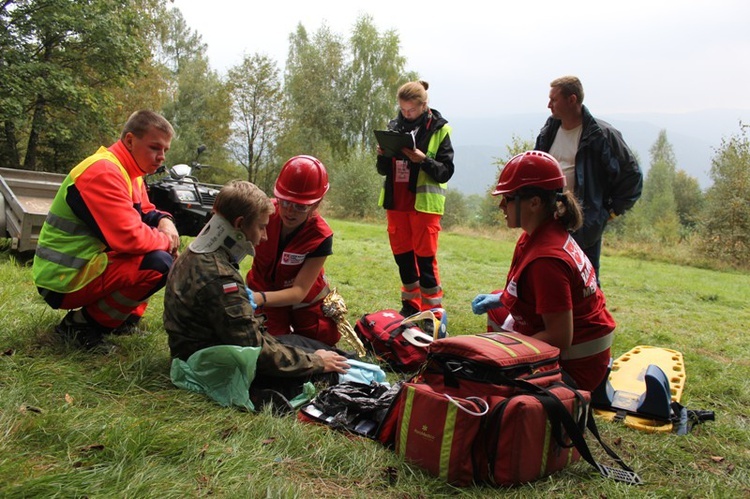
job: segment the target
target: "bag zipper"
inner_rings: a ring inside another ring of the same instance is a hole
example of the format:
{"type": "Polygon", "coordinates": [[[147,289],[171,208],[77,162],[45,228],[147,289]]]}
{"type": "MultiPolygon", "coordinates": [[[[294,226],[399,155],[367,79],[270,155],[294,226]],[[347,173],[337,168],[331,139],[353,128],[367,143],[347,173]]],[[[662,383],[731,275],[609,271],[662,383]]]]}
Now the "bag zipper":
{"type": "Polygon", "coordinates": [[[487,376],[486,373],[493,371],[498,374],[498,378],[506,378],[515,379],[523,376],[522,379],[531,380],[555,374],[561,371],[560,368],[543,371],[539,370],[545,366],[558,363],[558,358],[547,359],[533,363],[520,364],[513,366],[495,366],[467,359],[456,355],[441,354],[428,356],[428,365],[430,360],[434,361],[449,370],[454,376],[475,381],[485,382],[493,384],[505,384],[502,379],[497,379],[493,376],[487,376]],[[473,378],[469,375],[461,376],[460,371],[468,367],[468,372],[479,372],[485,374],[484,376],[473,378]],[[450,365],[453,364],[455,368],[450,365]]]}

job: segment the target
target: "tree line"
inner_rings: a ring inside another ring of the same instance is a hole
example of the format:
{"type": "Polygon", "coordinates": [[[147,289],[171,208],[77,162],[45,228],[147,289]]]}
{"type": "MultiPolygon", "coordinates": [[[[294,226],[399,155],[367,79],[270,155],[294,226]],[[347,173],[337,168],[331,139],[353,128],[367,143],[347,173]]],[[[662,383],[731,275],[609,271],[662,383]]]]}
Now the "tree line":
{"type": "MultiPolygon", "coordinates": [[[[170,164],[190,162],[199,144],[207,147],[202,160],[212,167],[201,171],[201,181],[221,184],[232,178],[247,178],[269,193],[282,163],[295,154],[311,154],[321,159],[329,169],[332,185],[326,208],[335,216],[361,218],[382,217],[376,203],[381,181],[375,170],[374,128],[383,128],[396,113],[395,92],[401,84],[419,77],[406,67],[406,58],[400,53],[398,32],[377,30],[370,15],[359,16],[347,37],[332,31],[325,25],[310,33],[301,22],[289,36],[288,56],[283,67],[262,52],[246,55],[223,76],[211,68],[201,36],[187,25],[180,11],[165,0],[0,0],[0,166],[13,168],[65,172],[101,145],[113,142],[131,111],[146,107],[163,113],[177,131],[167,160],[170,164]]],[[[696,180],[679,169],[664,130],[653,146],[642,198],[630,213],[610,225],[610,232],[634,242],[654,242],[664,245],[689,243],[706,256],[744,267],[750,255],[750,159],[746,125],[740,124],[740,133],[724,140],[716,151],[711,170],[713,185],[704,193],[696,180]]],[[[469,196],[450,190],[443,226],[467,225],[503,227],[496,201],[489,194],[469,196]]],[[[533,142],[515,137],[496,161],[498,168],[515,153],[532,148],[533,142]]]]}
{"type": "Polygon", "coordinates": [[[113,142],[131,111],[145,107],[161,112],[173,125],[177,133],[167,158],[170,163],[189,162],[200,144],[207,145],[206,161],[214,167],[203,180],[211,182],[241,176],[268,190],[284,159],[300,153],[316,155],[335,171],[374,149],[372,129],[382,128],[395,113],[395,92],[402,83],[417,76],[405,69],[406,59],[399,53],[399,37],[395,31],[379,32],[369,15],[359,17],[347,39],[324,25],[312,34],[300,23],[289,37],[289,54],[282,73],[276,61],[260,53],[247,55],[223,76],[211,68],[200,34],[188,27],[180,11],[163,0],[132,1],[128,0],[5,0],[0,2],[0,160],[5,167],[64,172],[100,145],[113,142]]]}

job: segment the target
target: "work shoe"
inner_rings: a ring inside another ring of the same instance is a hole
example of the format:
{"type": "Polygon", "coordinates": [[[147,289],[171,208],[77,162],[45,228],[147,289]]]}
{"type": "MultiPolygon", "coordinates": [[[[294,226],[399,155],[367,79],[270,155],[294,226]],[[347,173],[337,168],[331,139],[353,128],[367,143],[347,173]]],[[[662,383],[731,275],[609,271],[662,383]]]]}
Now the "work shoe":
{"type": "Polygon", "coordinates": [[[134,334],[140,331],[139,324],[142,317],[131,313],[125,321],[113,330],[112,329],[111,334],[118,335],[129,335],[134,334]]]}
{"type": "Polygon", "coordinates": [[[103,344],[104,331],[100,326],[86,322],[75,322],[75,310],[71,310],[55,328],[55,333],[59,335],[66,341],[70,342],[76,346],[89,350],[95,349],[103,344]]]}
{"type": "Polygon", "coordinates": [[[405,318],[413,315],[419,312],[420,310],[416,308],[409,303],[405,301],[402,301],[402,307],[400,311],[398,312],[405,318]]]}
{"type": "Polygon", "coordinates": [[[256,390],[251,390],[250,399],[257,411],[261,410],[267,406],[270,408],[274,415],[279,416],[294,413],[295,410],[287,398],[279,392],[271,389],[260,389],[256,390]]]}

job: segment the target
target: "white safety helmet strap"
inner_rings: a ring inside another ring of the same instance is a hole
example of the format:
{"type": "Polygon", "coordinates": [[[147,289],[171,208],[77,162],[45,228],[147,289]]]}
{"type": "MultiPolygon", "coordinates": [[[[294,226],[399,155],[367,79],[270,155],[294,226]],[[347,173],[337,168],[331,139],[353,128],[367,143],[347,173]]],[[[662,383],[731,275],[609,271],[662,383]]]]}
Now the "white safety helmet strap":
{"type": "Polygon", "coordinates": [[[431,344],[433,340],[433,338],[415,327],[409,327],[403,331],[402,335],[406,341],[415,346],[425,348],[431,344]]]}

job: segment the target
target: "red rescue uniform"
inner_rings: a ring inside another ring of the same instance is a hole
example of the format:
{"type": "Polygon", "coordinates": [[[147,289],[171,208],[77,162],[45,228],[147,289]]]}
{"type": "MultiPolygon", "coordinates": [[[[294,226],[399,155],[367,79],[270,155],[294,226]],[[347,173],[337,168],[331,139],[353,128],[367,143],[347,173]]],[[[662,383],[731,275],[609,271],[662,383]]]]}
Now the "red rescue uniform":
{"type": "Polygon", "coordinates": [[[597,283],[593,266],[578,245],[560,223],[551,219],[541,225],[530,235],[523,233],[517,242],[502,299],[503,307],[488,312],[488,322],[502,325],[508,313],[513,317],[513,331],[529,335],[545,330],[542,314],[556,313],[573,310],[573,338],[571,347],[561,352],[561,365],[582,389],[592,390],[604,379],[611,354],[610,347],[616,323],[606,308],[605,298],[597,283]]]}
{"type": "MultiPolygon", "coordinates": [[[[276,211],[271,215],[267,229],[267,240],[257,245],[252,267],[247,276],[247,286],[254,291],[276,291],[291,287],[307,258],[328,256],[332,254],[331,245],[333,232],[323,217],[315,212],[284,241],[281,236],[282,222],[277,199],[272,199],[276,211]]],[[[323,268],[316,279],[302,303],[291,306],[258,308],[255,313],[265,315],[268,332],[275,336],[293,333],[312,338],[333,346],[341,339],[335,321],[322,313],[322,299],[330,292],[323,268]]]]}

